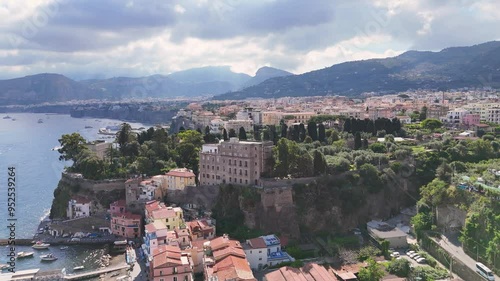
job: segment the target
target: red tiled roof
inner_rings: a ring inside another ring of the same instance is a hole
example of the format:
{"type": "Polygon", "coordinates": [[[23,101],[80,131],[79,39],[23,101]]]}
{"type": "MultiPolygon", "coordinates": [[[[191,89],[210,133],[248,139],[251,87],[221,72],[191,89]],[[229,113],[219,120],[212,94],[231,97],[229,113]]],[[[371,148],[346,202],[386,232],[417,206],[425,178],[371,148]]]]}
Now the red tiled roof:
{"type": "Polygon", "coordinates": [[[268,281],[337,281],[338,279],[324,267],[319,265],[315,263],[306,264],[306,265],[300,269],[289,267],[283,267],[276,271],[274,271],[265,275],[265,279],[268,281]]]}
{"type": "Polygon", "coordinates": [[[174,210],[172,209],[164,208],[160,208],[162,209],[153,210],[151,214],[150,212],[152,218],[154,219],[158,219],[171,218],[176,217],[176,214],[174,210]]]}
{"type": "Polygon", "coordinates": [[[160,245],[159,247],[153,250],[153,268],[165,267],[170,265],[174,266],[178,265],[182,265],[180,248],[168,245],[160,245]]]}
{"type": "Polygon", "coordinates": [[[157,232],[155,231],[157,230],[153,223],[150,223],[145,226],[145,230],[149,233],[157,232]]]}
{"type": "Polygon", "coordinates": [[[181,177],[186,178],[195,177],[195,174],[191,172],[187,171],[170,171],[165,175],[170,176],[177,177],[181,177]]]}
{"type": "Polygon", "coordinates": [[[134,214],[126,212],[127,213],[121,213],[113,214],[112,217],[114,218],[118,218],[135,219],[140,219],[143,217],[140,215],[134,214]]]}
{"type": "Polygon", "coordinates": [[[213,249],[211,250],[216,250],[225,246],[228,246],[229,242],[229,239],[226,237],[218,237],[210,241],[210,247],[213,249]]]}
{"type": "Polygon", "coordinates": [[[259,237],[256,237],[258,238],[254,238],[247,241],[251,242],[249,244],[252,248],[256,249],[267,248],[267,246],[263,238],[259,237]]]}
{"type": "Polygon", "coordinates": [[[157,210],[160,208],[159,201],[153,200],[154,201],[150,201],[146,202],[145,207],[146,211],[150,214],[152,211],[157,210]]]}
{"type": "Polygon", "coordinates": [[[213,268],[214,275],[216,275],[219,280],[233,280],[231,279],[240,280],[255,280],[251,269],[246,258],[244,258],[233,256],[229,256],[216,263],[213,268]]]}

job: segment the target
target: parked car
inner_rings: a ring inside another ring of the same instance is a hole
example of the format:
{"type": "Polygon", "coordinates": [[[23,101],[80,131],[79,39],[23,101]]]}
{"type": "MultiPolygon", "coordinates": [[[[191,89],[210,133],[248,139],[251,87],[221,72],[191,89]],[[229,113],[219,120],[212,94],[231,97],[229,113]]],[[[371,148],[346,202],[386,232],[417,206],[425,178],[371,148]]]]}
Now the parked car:
{"type": "Polygon", "coordinates": [[[412,258],[418,255],[418,254],[414,252],[410,254],[408,254],[409,257],[412,258]]]}
{"type": "Polygon", "coordinates": [[[410,254],[415,254],[415,252],[410,250],[411,251],[407,251],[406,254],[408,256],[412,255],[410,254]]]}
{"type": "Polygon", "coordinates": [[[70,242],[80,242],[80,238],[71,238],[70,242]]]}
{"type": "Polygon", "coordinates": [[[424,258],[420,258],[415,260],[419,263],[423,263],[421,264],[426,263],[426,259],[424,258]]]}
{"type": "Polygon", "coordinates": [[[418,255],[413,256],[412,258],[415,260],[417,260],[421,258],[421,256],[417,254],[418,255]]]}

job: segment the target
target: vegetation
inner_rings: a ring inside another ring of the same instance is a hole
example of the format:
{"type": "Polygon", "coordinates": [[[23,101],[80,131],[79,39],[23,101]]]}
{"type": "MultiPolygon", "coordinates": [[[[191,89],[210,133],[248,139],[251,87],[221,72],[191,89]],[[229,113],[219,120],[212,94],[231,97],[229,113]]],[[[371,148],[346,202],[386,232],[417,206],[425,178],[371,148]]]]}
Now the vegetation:
{"type": "Polygon", "coordinates": [[[368,266],[363,268],[359,271],[359,273],[358,277],[360,281],[380,281],[385,274],[384,271],[380,265],[375,261],[373,259],[369,259],[367,260],[368,266]]]}
{"type": "Polygon", "coordinates": [[[393,259],[390,263],[387,269],[391,274],[394,274],[399,277],[407,277],[409,274],[411,269],[410,266],[410,262],[409,260],[400,258],[402,259],[393,259]]]}

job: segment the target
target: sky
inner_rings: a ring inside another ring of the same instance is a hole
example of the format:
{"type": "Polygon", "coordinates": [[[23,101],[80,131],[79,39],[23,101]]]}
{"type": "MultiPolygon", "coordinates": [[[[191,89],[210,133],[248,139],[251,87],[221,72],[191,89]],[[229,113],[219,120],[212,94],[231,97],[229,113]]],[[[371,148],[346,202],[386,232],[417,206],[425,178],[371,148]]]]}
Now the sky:
{"type": "Polygon", "coordinates": [[[233,71],[253,75],[262,66],[276,67],[297,74],[327,67],[347,61],[396,56],[408,50],[425,50],[436,51],[453,46],[467,46],[500,39],[500,1],[494,0],[181,0],[1,0],[0,8],[0,80],[39,73],[60,73],[77,80],[123,76],[136,77],[169,73],[190,68],[228,65],[233,71]]]}

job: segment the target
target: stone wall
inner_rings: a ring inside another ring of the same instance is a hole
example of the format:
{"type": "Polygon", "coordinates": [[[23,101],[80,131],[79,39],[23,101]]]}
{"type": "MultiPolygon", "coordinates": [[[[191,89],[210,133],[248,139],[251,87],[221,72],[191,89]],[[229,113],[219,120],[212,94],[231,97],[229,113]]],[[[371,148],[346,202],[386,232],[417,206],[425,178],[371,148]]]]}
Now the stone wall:
{"type": "Polygon", "coordinates": [[[441,206],[436,208],[436,212],[437,226],[441,227],[448,231],[450,230],[461,229],[465,224],[466,217],[467,215],[466,211],[460,209],[454,206],[441,206]]]}
{"type": "Polygon", "coordinates": [[[76,186],[77,184],[80,188],[95,192],[103,191],[107,192],[117,190],[125,190],[125,179],[107,180],[103,180],[99,181],[91,180],[86,179],[75,176],[75,174],[67,173],[62,173],[61,183],[62,182],[71,186],[76,186]]]}

